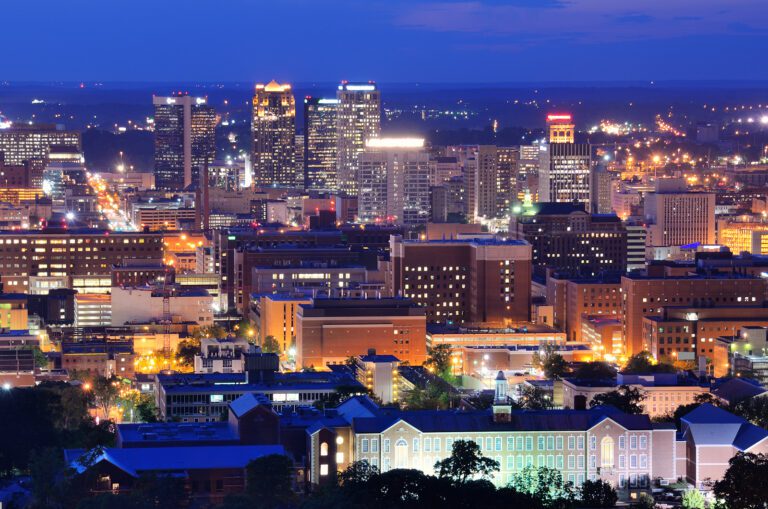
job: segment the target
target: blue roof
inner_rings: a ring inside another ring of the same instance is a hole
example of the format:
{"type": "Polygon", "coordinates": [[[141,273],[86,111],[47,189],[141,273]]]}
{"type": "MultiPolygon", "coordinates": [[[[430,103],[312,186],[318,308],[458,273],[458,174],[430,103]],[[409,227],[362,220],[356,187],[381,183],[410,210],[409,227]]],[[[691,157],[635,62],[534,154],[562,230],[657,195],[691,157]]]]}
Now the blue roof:
{"type": "Polygon", "coordinates": [[[588,430],[605,419],[610,418],[625,428],[634,430],[651,429],[651,423],[648,415],[634,415],[624,414],[611,407],[601,407],[588,410],[572,410],[512,411],[510,422],[495,422],[490,411],[457,412],[447,411],[413,411],[397,412],[377,417],[353,419],[353,426],[358,433],[380,433],[401,420],[424,432],[472,432],[495,431],[569,431],[588,430]]]}
{"type": "Polygon", "coordinates": [[[380,363],[384,363],[399,362],[399,359],[393,355],[379,355],[376,354],[372,355],[363,355],[359,357],[363,362],[380,363]]]}
{"type": "MultiPolygon", "coordinates": [[[[254,446],[236,445],[227,445],[223,446],[210,446],[176,447],[170,453],[168,448],[106,448],[95,459],[92,464],[104,461],[109,462],[132,476],[137,476],[142,472],[164,472],[234,468],[244,468],[250,461],[262,457],[275,454],[286,455],[285,449],[279,445],[254,446]]],[[[82,451],[65,451],[65,455],[73,468],[82,473],[87,468],[77,461],[83,456],[82,451]]]]}
{"type": "Polygon", "coordinates": [[[151,444],[160,442],[166,445],[184,444],[191,442],[213,442],[226,441],[235,442],[239,441],[239,437],[227,422],[197,423],[169,423],[133,424],[119,424],[116,429],[124,447],[129,445],[134,446],[138,444],[151,444]]]}
{"type": "Polygon", "coordinates": [[[263,395],[251,393],[245,393],[230,403],[230,407],[236,417],[240,418],[241,417],[257,407],[261,405],[270,405],[270,400],[263,395]]]}
{"type": "Polygon", "coordinates": [[[730,403],[736,403],[740,401],[764,394],[768,391],[763,387],[757,383],[740,378],[732,378],[712,391],[714,395],[730,403]]]}
{"type": "Polygon", "coordinates": [[[709,404],[702,404],[681,418],[684,436],[690,436],[696,445],[719,445],[723,446],[732,445],[740,450],[745,451],[768,437],[768,431],[752,424],[744,419],[722,409],[709,404]]]}

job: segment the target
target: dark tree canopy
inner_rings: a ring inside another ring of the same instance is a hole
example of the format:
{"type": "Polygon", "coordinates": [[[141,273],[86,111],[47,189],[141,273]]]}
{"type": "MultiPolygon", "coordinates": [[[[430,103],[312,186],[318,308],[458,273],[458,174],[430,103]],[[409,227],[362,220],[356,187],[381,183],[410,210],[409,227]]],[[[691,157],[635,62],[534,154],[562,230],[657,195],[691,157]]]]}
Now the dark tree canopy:
{"type": "Polygon", "coordinates": [[[626,385],[622,385],[616,390],[596,395],[590,403],[591,408],[602,405],[608,405],[613,406],[623,412],[631,414],[641,414],[643,411],[641,404],[645,396],[636,388],[632,388],[626,385]]]}
{"type": "Polygon", "coordinates": [[[746,453],[738,452],[729,462],[729,466],[721,480],[714,482],[714,493],[717,498],[723,500],[727,509],[765,509],[768,505],[768,498],[764,484],[768,476],[768,456],[761,454],[746,453]]]}
{"type": "Polygon", "coordinates": [[[588,480],[583,483],[581,489],[581,496],[580,505],[589,508],[610,508],[615,506],[618,499],[617,491],[608,483],[599,479],[595,481],[588,480]]]}
{"type": "Polygon", "coordinates": [[[500,469],[499,463],[493,459],[483,457],[479,447],[474,441],[458,440],[453,443],[452,448],[451,455],[447,458],[435,464],[434,468],[437,473],[439,478],[446,478],[458,483],[464,483],[474,478],[487,479],[500,469]]]}

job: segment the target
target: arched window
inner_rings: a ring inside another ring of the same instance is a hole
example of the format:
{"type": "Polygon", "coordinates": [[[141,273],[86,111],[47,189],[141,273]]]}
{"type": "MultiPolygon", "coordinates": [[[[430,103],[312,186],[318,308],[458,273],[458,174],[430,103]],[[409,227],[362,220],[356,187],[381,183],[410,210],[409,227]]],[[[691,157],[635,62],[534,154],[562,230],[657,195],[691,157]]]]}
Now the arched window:
{"type": "Polygon", "coordinates": [[[613,468],[614,464],[614,440],[610,437],[604,437],[601,442],[601,467],[606,468],[613,468]]]}
{"type": "Polygon", "coordinates": [[[320,455],[323,456],[328,456],[328,443],[326,442],[322,442],[320,445],[320,455]]]}

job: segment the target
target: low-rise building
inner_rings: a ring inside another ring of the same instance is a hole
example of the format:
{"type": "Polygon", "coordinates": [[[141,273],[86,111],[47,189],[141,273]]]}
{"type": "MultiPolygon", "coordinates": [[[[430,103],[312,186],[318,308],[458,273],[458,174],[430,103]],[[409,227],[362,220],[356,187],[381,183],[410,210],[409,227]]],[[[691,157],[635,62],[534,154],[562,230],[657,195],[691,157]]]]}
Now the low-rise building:
{"type": "Polygon", "coordinates": [[[247,352],[251,345],[244,339],[240,338],[229,338],[225,339],[209,338],[205,338],[201,340],[201,353],[194,356],[194,373],[241,373],[244,371],[245,363],[244,353],[247,352]]]}

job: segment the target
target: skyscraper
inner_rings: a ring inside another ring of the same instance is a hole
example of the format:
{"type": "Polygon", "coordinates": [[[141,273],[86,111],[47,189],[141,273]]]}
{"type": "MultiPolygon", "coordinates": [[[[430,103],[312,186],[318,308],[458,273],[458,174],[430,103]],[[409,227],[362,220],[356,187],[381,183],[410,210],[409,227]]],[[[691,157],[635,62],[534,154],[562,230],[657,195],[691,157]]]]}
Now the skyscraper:
{"type": "Polygon", "coordinates": [[[379,91],[374,83],[356,84],[344,82],[338,86],[337,97],[339,101],[337,117],[337,182],[338,190],[349,195],[357,195],[359,160],[360,153],[364,151],[366,140],[379,137],[381,124],[381,99],[379,91]]]}
{"type": "Polygon", "coordinates": [[[550,142],[542,165],[539,185],[540,197],[541,202],[585,203],[588,208],[591,204],[591,181],[590,177],[591,163],[591,149],[589,144],[578,144],[574,142],[574,128],[570,115],[559,114],[548,116],[550,142]]]}
{"type": "Polygon", "coordinates": [[[211,163],[215,156],[215,135],[216,117],[215,110],[207,104],[207,98],[190,96],[180,93],[170,97],[153,96],[155,133],[154,137],[155,153],[155,185],[157,189],[180,190],[198,183],[202,169],[206,162],[211,163]]]}
{"type": "Polygon", "coordinates": [[[257,83],[253,99],[252,122],[252,152],[253,182],[256,186],[294,187],[302,185],[296,168],[295,119],[295,101],[290,84],[280,84],[273,80],[266,85],[257,83]]]}
{"type": "MultiPolygon", "coordinates": [[[[81,137],[79,131],[59,130],[56,125],[42,124],[27,125],[21,124],[13,124],[12,127],[0,129],[0,154],[6,166],[20,166],[27,164],[26,182],[32,187],[41,188],[43,180],[42,176],[43,170],[48,162],[48,158],[52,147],[59,146],[71,147],[77,150],[81,150],[81,137]]],[[[7,182],[3,187],[8,187],[7,182]]]]}
{"type": "Polygon", "coordinates": [[[304,102],[304,167],[305,189],[320,191],[337,191],[336,171],[337,157],[337,112],[339,100],[323,98],[307,97],[304,102]]]}
{"type": "Polygon", "coordinates": [[[366,141],[366,150],[361,153],[359,160],[358,204],[360,221],[371,223],[393,223],[410,225],[426,223],[430,216],[429,165],[429,155],[424,149],[424,140],[417,138],[377,138],[366,141]]]}

